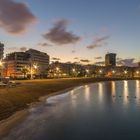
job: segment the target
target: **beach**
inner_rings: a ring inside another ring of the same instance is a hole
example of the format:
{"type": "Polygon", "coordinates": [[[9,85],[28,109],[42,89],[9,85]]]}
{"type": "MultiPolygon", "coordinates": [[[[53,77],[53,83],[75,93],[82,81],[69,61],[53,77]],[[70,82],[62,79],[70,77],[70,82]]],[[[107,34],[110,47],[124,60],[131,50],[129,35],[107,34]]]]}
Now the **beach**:
{"type": "Polygon", "coordinates": [[[98,82],[98,81],[117,80],[123,80],[121,79],[113,78],[109,79],[103,78],[68,78],[66,79],[55,79],[37,80],[27,80],[19,81],[21,84],[15,87],[12,87],[0,88],[0,121],[9,117],[15,113],[15,112],[20,111],[24,109],[29,107],[31,103],[39,102],[41,98],[48,96],[54,95],[55,94],[59,94],[66,90],[69,90],[70,88],[74,88],[74,87],[90,83],[98,82]]]}

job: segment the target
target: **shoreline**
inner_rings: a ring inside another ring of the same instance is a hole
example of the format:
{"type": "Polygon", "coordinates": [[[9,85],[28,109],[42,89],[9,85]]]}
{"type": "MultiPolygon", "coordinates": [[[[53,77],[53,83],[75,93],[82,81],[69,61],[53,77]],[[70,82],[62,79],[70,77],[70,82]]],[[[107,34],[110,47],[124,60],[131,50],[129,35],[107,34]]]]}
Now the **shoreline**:
{"type": "MultiPolygon", "coordinates": [[[[23,121],[27,117],[29,113],[28,110],[33,107],[35,107],[46,101],[48,98],[59,95],[64,94],[76,88],[77,87],[86,85],[84,84],[82,85],[76,86],[62,90],[63,91],[58,91],[51,94],[40,97],[38,102],[34,102],[29,105],[29,107],[19,111],[15,112],[14,114],[7,118],[0,121],[0,138],[4,138],[4,136],[5,136],[9,133],[11,129],[19,123],[23,121]]],[[[93,83],[87,83],[90,84],[94,84],[95,82],[93,83]]]]}
{"type": "Polygon", "coordinates": [[[22,82],[20,83],[22,84],[16,87],[6,88],[0,88],[0,122],[5,119],[8,118],[16,112],[19,111],[23,110],[30,107],[30,105],[38,102],[43,98],[47,96],[48,97],[59,94],[59,92],[62,92],[66,90],[71,89],[78,86],[86,84],[100,82],[109,81],[128,80],[140,80],[140,78],[131,78],[127,79],[121,78],[69,78],[65,79],[54,79],[40,80],[29,81],[31,80],[19,81],[17,82],[22,82]],[[8,105],[6,104],[9,103],[8,105]]]}
{"type": "MultiPolygon", "coordinates": [[[[55,92],[53,92],[49,94],[43,95],[45,96],[41,96],[35,101],[30,103],[26,108],[19,110],[16,111],[11,115],[7,118],[1,120],[0,123],[0,138],[6,136],[4,135],[8,134],[11,129],[19,123],[25,119],[29,112],[28,113],[28,109],[29,109],[33,106],[37,106],[41,103],[43,102],[50,97],[51,97],[63,94],[77,87],[86,85],[87,84],[97,83],[100,82],[112,81],[127,80],[125,79],[114,79],[110,78],[112,79],[98,79],[97,81],[97,79],[91,82],[88,81],[84,83],[80,84],[74,85],[71,87],[66,88],[62,90],[59,90],[55,92]]],[[[126,79],[129,80],[140,80],[140,79],[126,79]]]]}
{"type": "Polygon", "coordinates": [[[72,90],[80,86],[76,86],[74,87],[68,88],[64,90],[53,93],[49,95],[46,95],[42,97],[40,97],[38,102],[34,102],[29,105],[29,107],[22,110],[16,112],[12,115],[6,119],[1,120],[0,123],[0,138],[2,138],[8,134],[12,128],[18,124],[19,123],[23,121],[27,117],[29,113],[28,110],[33,107],[35,107],[46,101],[48,98],[59,95],[64,94],[67,92],[72,90]]]}

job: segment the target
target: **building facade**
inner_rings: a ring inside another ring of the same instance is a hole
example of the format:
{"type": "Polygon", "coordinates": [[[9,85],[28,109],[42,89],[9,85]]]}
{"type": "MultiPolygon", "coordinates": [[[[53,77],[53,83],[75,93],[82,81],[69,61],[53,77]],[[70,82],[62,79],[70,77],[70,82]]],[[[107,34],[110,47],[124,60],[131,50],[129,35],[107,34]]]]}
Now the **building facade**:
{"type": "Polygon", "coordinates": [[[25,74],[23,71],[23,69],[28,68],[29,66],[29,61],[30,55],[26,53],[22,52],[15,52],[13,53],[7,54],[5,59],[4,60],[5,67],[4,70],[4,75],[8,77],[19,78],[23,78],[25,74]]]}
{"type": "Polygon", "coordinates": [[[77,77],[83,74],[83,71],[84,67],[82,65],[73,63],[62,63],[57,61],[52,63],[51,63],[49,67],[49,72],[48,77],[54,78],[55,77],[77,77]]]}
{"type": "Polygon", "coordinates": [[[107,55],[106,53],[105,60],[105,65],[108,66],[116,66],[116,54],[114,53],[108,53],[107,55]]]}
{"type": "Polygon", "coordinates": [[[46,55],[48,54],[35,50],[31,49],[25,52],[17,52],[11,53],[6,55],[6,58],[4,60],[4,76],[8,77],[17,78],[31,78],[31,76],[38,77],[36,76],[44,75],[46,74],[49,66],[49,55],[46,55]]]}
{"type": "Polygon", "coordinates": [[[0,42],[0,60],[2,60],[4,55],[4,44],[0,42]]]}
{"type": "Polygon", "coordinates": [[[37,70],[36,71],[36,75],[46,75],[49,67],[49,63],[50,59],[49,55],[47,53],[41,52],[37,50],[31,49],[27,50],[26,53],[28,53],[30,56],[30,61],[29,59],[31,66],[36,65],[37,70]]]}

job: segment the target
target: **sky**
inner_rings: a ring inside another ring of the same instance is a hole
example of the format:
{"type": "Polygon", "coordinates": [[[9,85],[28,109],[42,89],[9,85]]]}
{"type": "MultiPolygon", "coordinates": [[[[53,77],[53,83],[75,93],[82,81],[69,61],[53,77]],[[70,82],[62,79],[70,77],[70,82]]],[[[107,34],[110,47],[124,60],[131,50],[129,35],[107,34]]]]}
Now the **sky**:
{"type": "Polygon", "coordinates": [[[69,61],[73,62],[92,63],[98,64],[103,63],[105,54],[109,52],[117,53],[117,59],[119,64],[135,65],[136,62],[140,61],[140,54],[139,56],[140,48],[140,0],[0,0],[0,41],[5,44],[5,54],[10,52],[17,51],[24,51],[29,48],[31,48],[46,52],[51,56],[51,60],[58,60],[63,62],[67,62],[69,61]]]}

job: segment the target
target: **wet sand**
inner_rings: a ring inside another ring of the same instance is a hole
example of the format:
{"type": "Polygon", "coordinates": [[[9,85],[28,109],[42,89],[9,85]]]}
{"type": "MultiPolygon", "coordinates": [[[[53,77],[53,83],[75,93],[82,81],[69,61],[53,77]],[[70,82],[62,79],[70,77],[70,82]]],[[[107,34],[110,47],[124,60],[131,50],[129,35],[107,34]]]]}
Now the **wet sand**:
{"type": "Polygon", "coordinates": [[[31,80],[17,81],[22,83],[20,85],[16,87],[6,88],[0,88],[0,121],[9,117],[15,113],[15,112],[20,111],[24,109],[29,107],[31,103],[38,102],[40,101],[40,97],[49,96],[53,95],[54,94],[59,94],[60,91],[62,91],[78,86],[89,83],[92,83],[100,81],[115,80],[121,80],[120,78],[118,79],[114,78],[116,79],[96,78],[70,78],[66,79],[56,79],[38,80],[31,80]]]}

